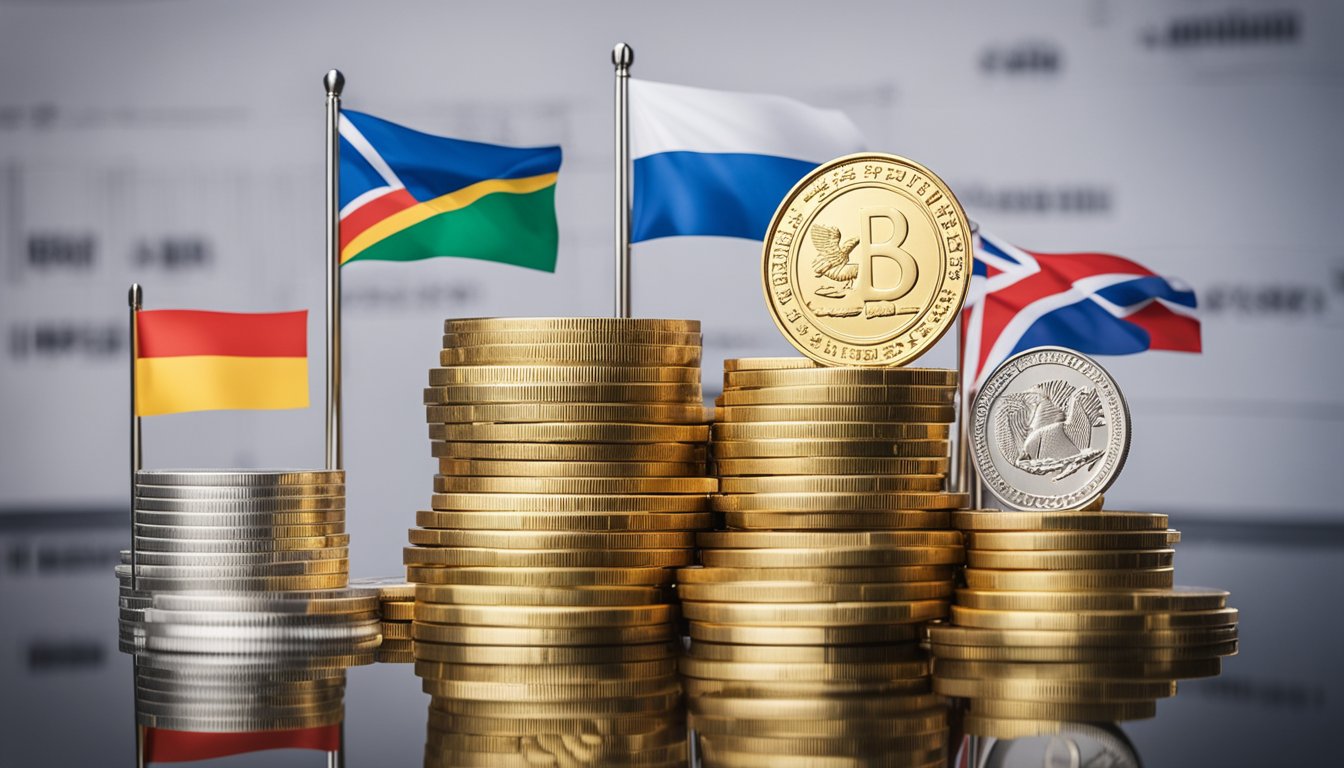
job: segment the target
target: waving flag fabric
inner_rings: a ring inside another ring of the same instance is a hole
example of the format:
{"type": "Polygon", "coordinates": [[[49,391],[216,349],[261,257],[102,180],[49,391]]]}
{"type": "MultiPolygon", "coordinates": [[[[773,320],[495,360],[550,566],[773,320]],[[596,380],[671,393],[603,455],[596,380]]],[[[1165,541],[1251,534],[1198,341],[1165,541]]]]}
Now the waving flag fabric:
{"type": "Polygon", "coordinates": [[[1195,316],[1196,300],[1193,290],[1176,278],[1161,276],[1128,259],[1104,253],[1040,253],[1026,251],[982,232],[978,239],[967,307],[963,312],[965,368],[968,385],[977,390],[997,365],[1019,351],[1045,345],[1061,346],[1092,355],[1120,355],[1152,350],[1201,352],[1200,325],[1195,316]]]}
{"type": "Polygon", "coordinates": [[[307,311],[251,314],[180,310],[144,310],[136,313],[136,416],[148,416],[194,411],[233,409],[285,409],[309,406],[307,363],[307,311]]]}
{"type": "Polygon", "coordinates": [[[495,261],[554,272],[559,235],[554,210],[554,192],[561,161],[560,147],[515,148],[429,135],[360,112],[345,110],[340,114],[340,154],[339,177],[341,264],[357,260],[411,261],[443,255],[495,261]]]}
{"type": "Polygon", "coordinates": [[[792,186],[820,163],[863,149],[863,138],[854,123],[841,111],[820,109],[780,96],[712,90],[630,79],[630,120],[633,179],[632,243],[676,235],[710,235],[762,240],[772,214],[792,186]]]}

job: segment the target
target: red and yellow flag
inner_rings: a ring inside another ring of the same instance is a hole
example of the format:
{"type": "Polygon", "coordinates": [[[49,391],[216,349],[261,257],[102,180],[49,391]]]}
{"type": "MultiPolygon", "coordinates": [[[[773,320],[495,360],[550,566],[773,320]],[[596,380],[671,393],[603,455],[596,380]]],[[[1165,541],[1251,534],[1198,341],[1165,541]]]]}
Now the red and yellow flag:
{"type": "Polygon", "coordinates": [[[279,313],[230,313],[189,310],[149,310],[137,312],[136,387],[136,415],[145,416],[207,410],[304,408],[309,405],[307,362],[307,310],[279,313]]]}

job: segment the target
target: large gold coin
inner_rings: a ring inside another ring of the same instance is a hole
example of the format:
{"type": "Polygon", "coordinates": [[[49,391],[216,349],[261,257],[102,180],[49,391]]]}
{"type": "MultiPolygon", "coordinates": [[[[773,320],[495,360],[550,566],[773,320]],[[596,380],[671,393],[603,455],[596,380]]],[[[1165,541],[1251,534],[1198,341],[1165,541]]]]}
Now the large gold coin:
{"type": "Polygon", "coordinates": [[[921,622],[944,617],[948,614],[948,603],[945,599],[902,602],[794,603],[719,603],[687,601],[682,604],[683,615],[690,621],[739,626],[795,626],[828,627],[921,622]]]}
{"type": "Polygon", "coordinates": [[[701,387],[697,384],[482,384],[478,385],[454,385],[425,388],[423,395],[423,404],[522,403],[533,402],[556,403],[702,403],[701,387]]]}
{"type": "Polygon", "coordinates": [[[560,513],[458,512],[424,510],[416,512],[416,525],[430,529],[549,531],[592,531],[596,532],[681,531],[708,529],[711,525],[711,514],[707,512],[699,513],[560,513]]]}
{"type": "Polygon", "coordinates": [[[720,477],[719,492],[723,494],[747,494],[770,493],[799,494],[834,493],[878,493],[916,491],[939,491],[943,488],[944,476],[940,474],[924,474],[920,475],[800,475],[780,476],[720,477]]]}
{"type": "Polygon", "coordinates": [[[526,587],[639,586],[657,586],[670,585],[676,577],[676,570],[660,567],[624,568],[487,567],[459,567],[409,566],[407,570],[408,580],[420,584],[526,587]]]}
{"type": "Polygon", "coordinates": [[[1148,550],[1168,548],[1180,541],[1180,533],[1175,530],[1159,531],[1123,531],[1119,532],[1089,531],[967,531],[966,544],[968,549],[1033,551],[1048,550],[1148,550]]]}
{"type": "Polygon", "coordinates": [[[417,642],[415,649],[418,659],[458,664],[538,665],[603,664],[644,661],[674,658],[680,653],[680,640],[632,645],[590,646],[493,646],[463,645],[417,642]]]}
{"type": "Polygon", "coordinates": [[[692,549],[640,549],[620,550],[612,549],[590,550],[586,549],[556,550],[502,550],[486,548],[426,547],[408,547],[403,549],[403,563],[410,565],[431,565],[461,567],[544,567],[567,568],[632,568],[684,566],[695,561],[695,555],[692,549]]]}
{"type": "MultiPolygon", "coordinates": [[[[432,446],[433,455],[444,458],[541,462],[656,462],[703,463],[707,457],[707,448],[703,445],[681,442],[651,443],[584,443],[433,441],[432,446]]],[[[441,460],[439,473],[446,473],[441,460]]]]}
{"type": "Polygon", "coordinates": [[[717,496],[712,499],[713,510],[725,512],[874,512],[955,510],[968,503],[968,495],[963,493],[886,492],[882,493],[816,493],[808,494],[766,493],[717,496]]]}
{"type": "Polygon", "coordinates": [[[974,609],[1018,611],[1131,611],[1160,613],[1164,612],[1217,610],[1226,607],[1227,591],[1181,586],[1169,590],[1158,589],[1133,591],[1091,592],[1021,591],[1007,592],[992,590],[961,589],[957,591],[956,600],[959,605],[974,609]]]}
{"type": "Polygon", "coordinates": [[[750,645],[806,645],[850,645],[855,644],[905,642],[916,639],[922,631],[923,624],[898,623],[819,627],[797,626],[749,626],[716,624],[693,620],[689,625],[689,634],[693,641],[750,645]]]}
{"type": "Polygon", "coordinates": [[[668,622],[676,616],[672,605],[584,606],[530,606],[492,605],[488,606],[428,603],[419,602],[415,608],[415,621],[420,622],[482,626],[547,628],[555,629],[638,626],[668,622]]]}
{"type": "Polygon", "coordinates": [[[709,510],[710,500],[707,495],[674,493],[632,495],[633,491],[603,494],[579,491],[571,493],[438,492],[431,496],[431,506],[436,510],[460,512],[567,513],[625,513],[654,512],[658,513],[701,512],[709,510]]]}
{"type": "Polygon", "coordinates": [[[977,698],[970,702],[970,713],[976,716],[1029,719],[1041,718],[1077,722],[1093,722],[1150,718],[1156,714],[1156,702],[1152,700],[1123,702],[1060,702],[1009,700],[989,698],[977,698]]]}
{"type": "Polygon", "coordinates": [[[418,602],[463,605],[559,606],[593,606],[646,605],[667,602],[670,592],[651,587],[549,587],[421,584],[416,587],[415,598],[418,602]]]}
{"type": "Polygon", "coordinates": [[[720,549],[701,551],[701,563],[707,567],[748,568],[802,568],[825,567],[937,565],[956,565],[962,562],[965,552],[959,547],[911,547],[905,548],[887,547],[877,548],[855,547],[849,548],[833,547],[829,548],[720,549]]]}
{"type": "Polygon", "coordinates": [[[513,477],[667,477],[706,476],[707,470],[705,463],[617,461],[507,461],[441,458],[439,462],[440,474],[467,476],[513,477]]]}
{"type": "Polygon", "coordinates": [[[765,370],[726,370],[724,376],[724,389],[790,388],[824,386],[922,386],[955,387],[957,383],[957,371],[950,369],[902,367],[898,368],[816,367],[808,368],[765,370]]]}
{"type": "Polygon", "coordinates": [[[848,422],[868,420],[878,422],[908,422],[951,423],[955,417],[955,409],[949,405],[751,405],[723,406],[715,408],[715,420],[729,423],[746,422],[848,422]]]}
{"type": "Polygon", "coordinates": [[[701,532],[695,538],[700,547],[706,549],[824,548],[953,547],[961,547],[961,534],[956,531],[912,530],[913,531],[814,532],[721,531],[701,532]]]}
{"type": "Polygon", "coordinates": [[[693,567],[680,569],[675,573],[679,585],[754,582],[799,582],[805,584],[903,583],[952,580],[955,569],[952,565],[913,565],[909,566],[836,567],[769,567],[753,568],[693,567]]]}
{"type": "Polygon", "coordinates": [[[751,441],[717,441],[713,445],[715,459],[756,458],[853,457],[895,457],[936,458],[949,456],[949,442],[944,440],[882,441],[843,440],[755,440],[751,441]]]}
{"type": "Polygon", "coordinates": [[[472,318],[451,318],[444,321],[443,332],[450,333],[494,331],[532,331],[547,332],[551,331],[610,332],[632,331],[643,332],[700,333],[702,324],[699,320],[681,319],[588,317],[476,317],[472,318]]]}
{"type": "Polygon", "coordinates": [[[716,400],[716,404],[726,406],[832,404],[841,405],[951,405],[957,393],[955,387],[891,385],[866,386],[817,385],[811,386],[728,389],[716,400]]]}
{"type": "Polygon", "coordinates": [[[476,405],[426,405],[427,423],[538,423],[561,422],[644,422],[660,424],[689,425],[704,424],[708,421],[704,407],[699,404],[616,403],[500,403],[476,405]]]}
{"type": "Polygon", "coordinates": [[[705,584],[685,583],[677,585],[677,594],[684,601],[699,601],[768,604],[798,602],[858,602],[863,601],[886,602],[925,600],[948,600],[953,590],[950,580],[897,583],[811,584],[796,582],[762,582],[705,584]]]}
{"type": "Polygon", "coordinates": [[[677,346],[698,346],[701,342],[701,334],[697,332],[683,332],[640,329],[487,329],[455,330],[443,334],[442,341],[444,348],[505,344],[561,343],[624,344],[643,344],[677,346]]]}
{"type": "Polygon", "coordinates": [[[896,366],[909,362],[934,345],[951,326],[965,301],[972,265],[970,223],[950,189],[924,166],[894,155],[867,153],[842,157],[822,165],[800,180],[779,205],[765,236],[762,277],[767,302],[777,326],[797,349],[823,365],[896,366]]]}
{"type": "Polygon", "coordinates": [[[495,364],[516,365],[536,362],[649,366],[670,366],[699,367],[702,350],[697,346],[633,345],[615,345],[580,343],[514,343],[445,349],[440,352],[440,362],[442,366],[495,364]]]}
{"type": "Polygon", "coordinates": [[[971,589],[1036,591],[1168,589],[1174,585],[1174,570],[1170,567],[1163,568],[1120,570],[991,570],[967,568],[965,572],[966,585],[971,589]]]}
{"type": "Polygon", "coordinates": [[[1056,531],[1065,530],[1088,531],[1164,531],[1169,527],[1167,514],[1135,512],[1112,512],[1052,511],[1042,512],[983,510],[966,510],[955,514],[953,522],[955,527],[968,531],[1056,531]]]}
{"type": "Polygon", "coordinates": [[[942,512],[902,511],[884,512],[847,512],[829,513],[765,512],[724,512],[724,520],[728,528],[746,530],[887,530],[925,528],[935,529],[948,527],[948,513],[942,512]]]}
{"type": "Polygon", "coordinates": [[[971,550],[967,552],[967,563],[970,568],[1044,570],[1117,570],[1161,568],[1172,566],[1174,559],[1174,549],[1154,550],[1058,550],[1015,551],[1009,550],[971,550]]]}
{"type": "Polygon", "coordinates": [[[1237,641],[1228,641],[1204,645],[1186,646],[1150,647],[1097,646],[1093,647],[1063,646],[988,646],[933,644],[930,649],[938,659],[953,659],[973,661],[1015,662],[1034,663],[1042,662],[1057,663],[1128,663],[1137,662],[1150,663],[1201,660],[1237,654],[1237,641]]]}
{"type": "Polygon", "coordinates": [[[951,427],[947,424],[931,423],[854,421],[848,422],[817,422],[813,423],[792,421],[770,422],[726,422],[718,421],[713,426],[714,439],[722,441],[737,440],[797,439],[814,440],[923,440],[932,439],[945,440],[949,438],[951,427]]]}
{"type": "Polygon", "coordinates": [[[642,477],[620,478],[599,477],[589,478],[561,477],[487,477],[440,475],[435,477],[435,488],[442,493],[559,494],[708,494],[717,490],[717,479],[709,477],[642,477]]]}
{"type": "Polygon", "coordinates": [[[595,422],[578,422],[558,421],[544,423],[460,424],[429,424],[429,435],[432,440],[485,442],[562,443],[690,443],[700,447],[709,437],[708,425],[656,424],[599,421],[595,422]]]}
{"type": "Polygon", "coordinates": [[[1236,609],[1166,613],[1042,611],[990,611],[953,605],[951,617],[954,625],[992,629],[1087,630],[1129,630],[1184,629],[1207,627],[1229,626],[1237,623],[1238,613],[1236,609]]]}
{"type": "Polygon", "coordinates": [[[425,546],[488,548],[509,550],[520,549],[658,549],[687,548],[695,546],[695,533],[687,531],[657,532],[589,532],[499,530],[440,530],[410,529],[409,540],[411,544],[425,546]]]}
{"type": "Polygon", "coordinates": [[[1099,680],[1130,679],[1168,680],[1217,676],[1221,669],[1221,658],[1209,658],[1174,662],[1064,663],[1048,664],[1013,662],[997,662],[939,659],[935,660],[934,673],[936,677],[970,679],[1054,679],[1099,680]]]}
{"type": "Polygon", "coordinates": [[[412,636],[418,642],[468,644],[502,646],[587,646],[660,643],[673,639],[677,634],[671,622],[631,626],[567,628],[563,629],[536,627],[479,626],[424,623],[416,621],[412,626],[412,636]]]}
{"type": "Polygon", "coordinates": [[[1100,646],[1133,648],[1197,646],[1228,642],[1237,639],[1237,627],[1209,627],[1193,629],[1123,630],[1046,630],[984,629],[954,626],[935,626],[930,628],[930,641],[935,645],[961,645],[1007,647],[1023,646],[1038,647],[1096,647],[1100,646]]]}

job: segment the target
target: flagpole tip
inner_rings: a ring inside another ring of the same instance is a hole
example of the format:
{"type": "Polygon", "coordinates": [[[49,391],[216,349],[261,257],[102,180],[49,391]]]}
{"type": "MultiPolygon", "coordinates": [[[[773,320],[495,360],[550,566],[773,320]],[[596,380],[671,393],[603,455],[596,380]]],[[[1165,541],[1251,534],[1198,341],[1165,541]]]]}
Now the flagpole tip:
{"type": "Polygon", "coordinates": [[[619,69],[627,69],[633,64],[634,58],[633,48],[625,42],[620,42],[612,49],[612,62],[615,67],[619,69]]]}
{"type": "Polygon", "coordinates": [[[324,76],[323,81],[326,91],[329,96],[340,96],[343,90],[345,79],[342,73],[336,69],[332,69],[324,76]]]}
{"type": "Polygon", "coordinates": [[[132,283],[128,292],[128,302],[131,307],[137,309],[142,306],[143,296],[142,287],[137,283],[132,283]]]}

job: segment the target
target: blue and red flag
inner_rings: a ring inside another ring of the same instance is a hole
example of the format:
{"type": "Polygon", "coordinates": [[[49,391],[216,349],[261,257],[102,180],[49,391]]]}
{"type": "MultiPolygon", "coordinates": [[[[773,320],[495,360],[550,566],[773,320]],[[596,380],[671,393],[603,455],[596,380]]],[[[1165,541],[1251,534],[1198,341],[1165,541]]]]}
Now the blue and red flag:
{"type": "Polygon", "coordinates": [[[1150,350],[1201,352],[1200,324],[1194,313],[1196,302],[1194,291],[1179,279],[1161,276],[1128,259],[1105,253],[1042,253],[1027,251],[983,232],[978,237],[970,290],[963,315],[964,369],[969,388],[977,390],[997,365],[1018,352],[1043,345],[1061,346],[1092,355],[1124,355],[1150,350]]]}

